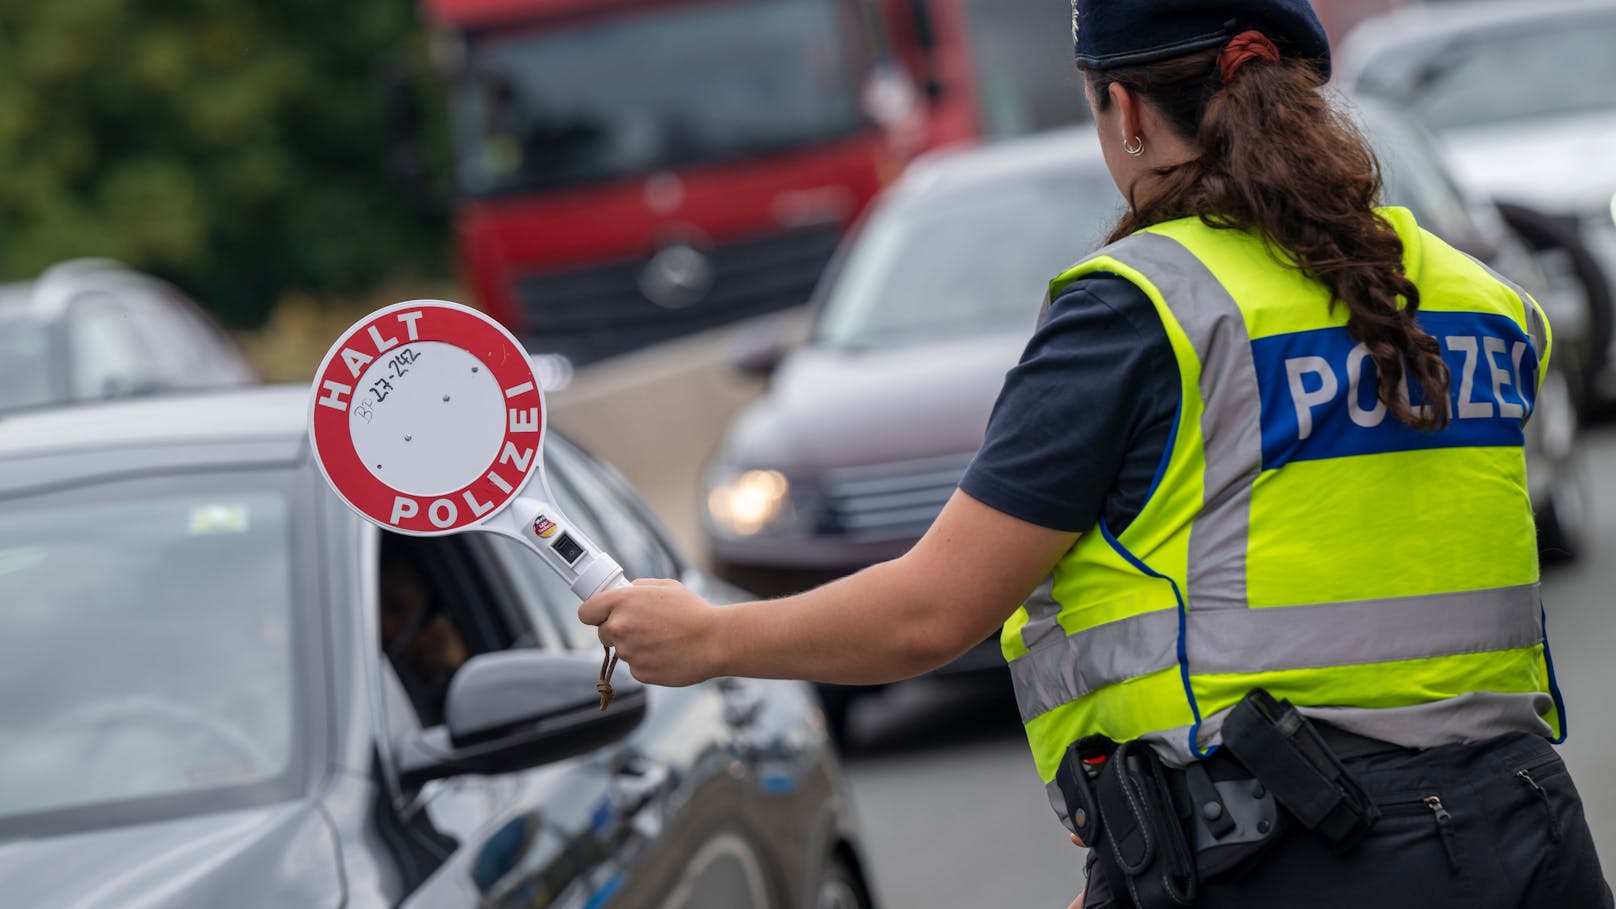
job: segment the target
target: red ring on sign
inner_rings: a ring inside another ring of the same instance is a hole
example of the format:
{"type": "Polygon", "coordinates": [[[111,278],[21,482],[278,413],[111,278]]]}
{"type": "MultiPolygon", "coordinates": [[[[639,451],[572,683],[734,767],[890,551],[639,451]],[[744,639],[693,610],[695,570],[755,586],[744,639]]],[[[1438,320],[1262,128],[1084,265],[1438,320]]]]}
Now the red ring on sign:
{"type": "Polygon", "coordinates": [[[540,467],[545,419],[543,398],[528,354],[502,326],[475,310],[442,301],[412,301],[380,309],[349,329],[330,350],[315,377],[309,429],[316,459],[331,486],[348,505],[379,526],[413,535],[433,536],[456,532],[483,521],[517,497],[540,467]],[[412,496],[385,483],[367,468],[356,452],[350,427],[359,380],[372,363],[360,367],[356,376],[342,354],[346,349],[377,361],[407,344],[436,341],[461,348],[482,361],[505,394],[507,417],[500,446],[478,479],[448,494],[429,497],[412,496]],[[377,345],[376,337],[398,343],[377,345]]]}

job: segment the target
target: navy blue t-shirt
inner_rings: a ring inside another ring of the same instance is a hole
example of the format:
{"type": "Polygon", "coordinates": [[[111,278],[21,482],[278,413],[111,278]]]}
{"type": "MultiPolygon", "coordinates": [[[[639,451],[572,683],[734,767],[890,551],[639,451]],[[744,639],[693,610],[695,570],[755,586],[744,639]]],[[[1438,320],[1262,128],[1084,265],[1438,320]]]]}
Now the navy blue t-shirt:
{"type": "Polygon", "coordinates": [[[1051,305],[1018,364],[1008,375],[991,415],[984,442],[959,485],[964,492],[995,509],[1035,524],[1063,532],[1093,532],[1102,517],[1111,531],[1117,535],[1140,513],[1165,454],[1181,398],[1178,366],[1159,316],[1145,292],[1115,274],[1091,274],[1070,285],[1051,305]]]}

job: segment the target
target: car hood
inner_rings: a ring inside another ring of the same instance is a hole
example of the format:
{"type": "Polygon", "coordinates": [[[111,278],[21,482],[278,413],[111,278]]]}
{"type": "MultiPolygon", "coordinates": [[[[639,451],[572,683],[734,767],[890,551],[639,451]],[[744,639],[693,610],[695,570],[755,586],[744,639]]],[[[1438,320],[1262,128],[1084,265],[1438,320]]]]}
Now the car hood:
{"type": "Polygon", "coordinates": [[[1007,332],[955,341],[877,348],[841,349],[810,345],[797,349],[781,364],[767,394],[736,418],[719,458],[730,467],[779,469],[790,475],[812,475],[828,468],[890,462],[972,452],[980,446],[987,420],[1007,371],[1016,364],[1031,332],[1007,332]]]}
{"type": "Polygon", "coordinates": [[[342,902],[343,888],[333,832],[311,804],[298,803],[0,844],[0,892],[6,905],[45,909],[88,909],[93,906],[126,909],[207,906],[268,906],[333,907],[342,902]]]}
{"type": "Polygon", "coordinates": [[[1450,157],[1463,179],[1498,199],[1530,205],[1551,213],[1580,215],[1607,211],[1616,188],[1616,113],[1554,118],[1450,130],[1442,135],[1450,157]]]}

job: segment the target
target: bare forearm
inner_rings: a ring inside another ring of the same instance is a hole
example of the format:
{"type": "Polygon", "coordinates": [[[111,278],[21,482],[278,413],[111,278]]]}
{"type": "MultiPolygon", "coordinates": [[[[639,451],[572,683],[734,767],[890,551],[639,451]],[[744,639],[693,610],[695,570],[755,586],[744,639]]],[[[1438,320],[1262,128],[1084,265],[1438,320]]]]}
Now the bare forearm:
{"type": "Polygon", "coordinates": [[[1076,534],[1042,528],[1002,514],[957,491],[925,537],[905,555],[807,593],[778,600],[714,607],[675,581],[643,580],[597,594],[579,607],[580,621],[599,627],[602,642],[616,647],[637,679],[653,684],[686,685],[716,676],[791,678],[850,684],[877,684],[915,676],[947,663],[994,631],[1078,538],[1076,534]]]}
{"type": "Polygon", "coordinates": [[[848,684],[879,684],[917,676],[947,663],[982,639],[956,627],[960,623],[947,621],[950,605],[905,579],[906,566],[897,561],[876,565],[820,588],[779,600],[748,602],[719,609],[715,641],[718,674],[751,677],[779,677],[848,684]]]}

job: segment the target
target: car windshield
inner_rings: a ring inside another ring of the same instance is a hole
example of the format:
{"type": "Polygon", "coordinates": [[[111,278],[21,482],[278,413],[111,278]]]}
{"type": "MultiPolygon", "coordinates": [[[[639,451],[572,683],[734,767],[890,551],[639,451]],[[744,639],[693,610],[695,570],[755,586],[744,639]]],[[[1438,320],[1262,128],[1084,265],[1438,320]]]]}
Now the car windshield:
{"type": "Polygon", "coordinates": [[[1427,127],[1439,131],[1542,117],[1616,111],[1616,26],[1616,15],[1589,12],[1527,21],[1507,30],[1395,44],[1374,55],[1363,69],[1357,86],[1363,93],[1392,100],[1427,127]]]}
{"type": "Polygon", "coordinates": [[[816,338],[823,344],[838,347],[887,346],[960,337],[994,331],[1030,332],[1049,280],[1097,245],[1118,213],[1122,201],[1106,172],[1097,166],[1084,170],[1074,163],[1067,171],[985,182],[969,188],[892,204],[874,215],[858,236],[826,293],[816,338]]]}
{"type": "Polygon", "coordinates": [[[40,321],[23,315],[20,306],[6,306],[4,295],[0,293],[0,412],[51,403],[62,397],[57,384],[53,379],[49,326],[40,321]]]}
{"type": "Polygon", "coordinates": [[[217,798],[219,793],[288,783],[294,754],[293,571],[289,504],[284,493],[261,477],[230,479],[224,474],[188,482],[143,480],[0,502],[0,692],[0,822],[0,828],[37,833],[25,816],[133,802],[159,806],[177,797],[217,798]]]}
{"type": "Polygon", "coordinates": [[[787,148],[851,133],[860,123],[838,4],[835,0],[762,0],[748,3],[690,4],[591,21],[564,29],[472,37],[454,94],[459,180],[464,193],[483,195],[600,180],[787,148]]]}

